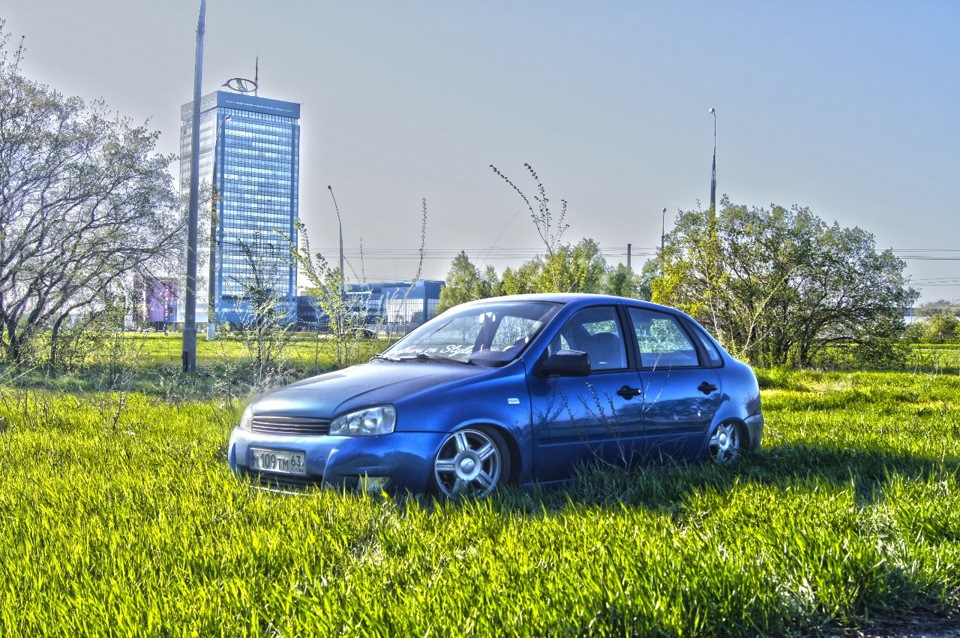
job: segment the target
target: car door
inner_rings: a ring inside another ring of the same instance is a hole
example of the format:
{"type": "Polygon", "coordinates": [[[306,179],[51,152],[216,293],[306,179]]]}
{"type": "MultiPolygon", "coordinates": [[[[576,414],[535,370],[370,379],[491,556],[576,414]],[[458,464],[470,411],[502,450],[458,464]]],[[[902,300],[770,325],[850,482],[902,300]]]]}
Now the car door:
{"type": "Polygon", "coordinates": [[[702,355],[676,315],[646,308],[632,307],[628,310],[633,335],[635,335],[639,359],[639,372],[643,393],[643,424],[642,451],[650,456],[688,457],[697,454],[723,398],[720,377],[715,366],[716,362],[702,355]]]}
{"type": "Polygon", "coordinates": [[[532,427],[534,450],[534,473],[538,481],[545,482],[567,478],[578,462],[601,461],[616,463],[626,462],[634,455],[634,443],[642,433],[643,409],[639,377],[631,362],[626,345],[619,312],[615,305],[585,308],[574,314],[564,325],[550,343],[547,354],[563,349],[587,352],[591,369],[587,377],[558,376],[545,378],[531,375],[529,382],[532,406],[532,427]]]}

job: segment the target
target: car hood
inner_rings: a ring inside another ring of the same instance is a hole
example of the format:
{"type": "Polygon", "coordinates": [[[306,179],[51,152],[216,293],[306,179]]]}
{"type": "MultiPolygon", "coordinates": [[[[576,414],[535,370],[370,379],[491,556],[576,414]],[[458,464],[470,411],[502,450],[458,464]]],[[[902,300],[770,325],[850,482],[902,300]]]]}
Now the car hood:
{"type": "Polygon", "coordinates": [[[253,413],[259,415],[307,416],[317,418],[332,418],[351,411],[395,402],[433,387],[463,379],[492,373],[492,368],[454,363],[410,361],[402,362],[378,361],[355,366],[303,380],[262,396],[253,403],[253,413]]]}

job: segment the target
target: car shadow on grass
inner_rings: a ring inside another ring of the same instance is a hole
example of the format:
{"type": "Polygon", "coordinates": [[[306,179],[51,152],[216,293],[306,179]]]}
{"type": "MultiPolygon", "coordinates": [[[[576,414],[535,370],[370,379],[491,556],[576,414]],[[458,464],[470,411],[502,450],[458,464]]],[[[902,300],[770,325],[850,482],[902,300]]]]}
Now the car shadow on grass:
{"type": "Polygon", "coordinates": [[[782,444],[763,448],[759,451],[745,453],[733,464],[718,465],[708,461],[647,460],[625,467],[596,462],[579,466],[570,481],[557,486],[507,487],[492,499],[494,507],[504,513],[533,513],[556,512],[572,507],[609,507],[618,509],[637,507],[660,510],[677,510],[692,496],[708,490],[722,494],[752,483],[784,489],[794,489],[817,485],[843,490],[852,487],[857,505],[872,505],[882,501],[891,482],[897,478],[916,482],[960,476],[960,457],[935,458],[880,449],[841,448],[802,444],[782,444]]]}

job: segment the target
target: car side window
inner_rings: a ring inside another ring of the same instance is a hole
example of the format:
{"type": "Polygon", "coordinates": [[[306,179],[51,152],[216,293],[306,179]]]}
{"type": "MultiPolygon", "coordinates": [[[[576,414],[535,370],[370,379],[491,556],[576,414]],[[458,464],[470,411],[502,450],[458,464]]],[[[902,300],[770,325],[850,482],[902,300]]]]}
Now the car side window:
{"type": "Polygon", "coordinates": [[[723,363],[723,359],[714,343],[707,335],[704,329],[698,325],[690,325],[691,322],[686,322],[699,340],[707,356],[708,366],[712,368],[722,367],[723,363]]]}
{"type": "Polygon", "coordinates": [[[675,317],[668,314],[646,309],[630,308],[629,312],[636,337],[641,361],[641,367],[650,368],[696,367],[700,364],[696,348],[675,317]]]}
{"type": "Polygon", "coordinates": [[[621,332],[616,310],[614,306],[603,306],[580,310],[567,321],[551,343],[549,349],[551,353],[561,350],[574,350],[587,353],[592,371],[617,370],[627,368],[627,362],[625,345],[621,332]]]}

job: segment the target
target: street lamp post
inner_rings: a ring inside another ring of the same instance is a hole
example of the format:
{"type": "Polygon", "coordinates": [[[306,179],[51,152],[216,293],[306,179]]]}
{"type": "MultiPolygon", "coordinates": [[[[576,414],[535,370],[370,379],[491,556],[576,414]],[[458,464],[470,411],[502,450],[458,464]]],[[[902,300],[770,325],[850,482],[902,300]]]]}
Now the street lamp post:
{"type": "Polygon", "coordinates": [[[714,140],[713,159],[711,185],[710,198],[710,209],[711,215],[716,215],[716,158],[717,136],[717,118],[715,108],[710,107],[709,112],[713,115],[714,123],[714,140]]]}
{"type": "Polygon", "coordinates": [[[660,272],[661,276],[664,274],[664,269],[663,265],[665,246],[665,216],[668,209],[664,207],[662,210],[662,216],[661,239],[659,259],[660,272]]]}
{"type": "Polygon", "coordinates": [[[341,218],[335,196],[331,185],[327,185],[329,190],[335,207],[335,211],[338,219],[339,239],[339,265],[341,277],[345,283],[344,262],[343,242],[342,223],[341,218]]]}
{"type": "MultiPolygon", "coordinates": [[[[345,281],[344,260],[343,243],[342,222],[335,196],[331,185],[328,186],[335,208],[338,220],[339,236],[339,264],[341,279],[340,293],[341,309],[342,313],[345,309],[343,308],[345,296],[345,281]]],[[[342,334],[343,327],[341,324],[341,318],[338,316],[338,334],[342,334]]]]}
{"type": "Polygon", "coordinates": [[[206,0],[201,0],[197,32],[192,120],[191,147],[191,166],[189,190],[189,202],[187,226],[188,235],[184,303],[184,318],[182,360],[182,372],[193,373],[196,368],[197,340],[196,320],[197,228],[198,223],[199,163],[199,148],[200,108],[203,52],[203,39],[205,28],[205,16],[206,0]]]}
{"type": "Polygon", "coordinates": [[[661,243],[660,247],[661,251],[661,260],[665,247],[665,216],[668,209],[664,208],[662,210],[662,220],[661,239],[661,243]]]}
{"type": "Polygon", "coordinates": [[[217,212],[218,206],[218,200],[222,199],[221,192],[218,184],[219,150],[220,146],[219,141],[226,122],[233,118],[229,115],[225,115],[220,121],[215,132],[213,150],[213,161],[211,195],[211,216],[210,237],[208,291],[207,340],[216,340],[216,311],[217,289],[217,269],[218,247],[217,235],[220,224],[220,217],[217,212]]]}

